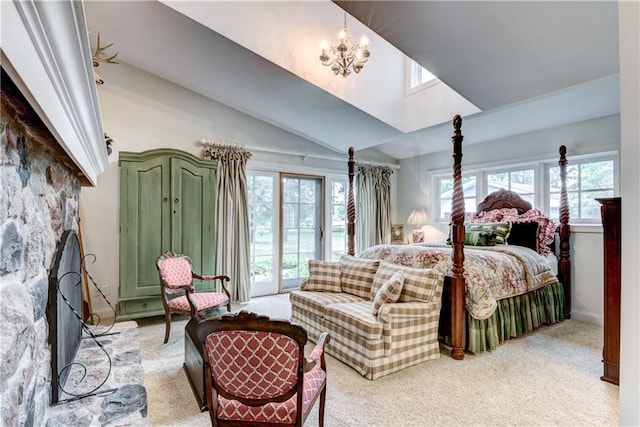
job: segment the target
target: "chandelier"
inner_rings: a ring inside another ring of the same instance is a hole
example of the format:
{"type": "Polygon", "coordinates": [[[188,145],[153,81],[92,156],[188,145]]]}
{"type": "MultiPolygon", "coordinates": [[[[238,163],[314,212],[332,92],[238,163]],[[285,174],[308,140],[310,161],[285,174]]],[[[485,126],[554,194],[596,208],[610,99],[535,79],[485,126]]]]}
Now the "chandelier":
{"type": "Polygon", "coordinates": [[[356,74],[361,71],[364,63],[368,60],[370,53],[368,49],[368,40],[364,35],[359,44],[351,45],[351,35],[347,29],[346,18],[346,11],[344,17],[344,26],[342,30],[339,34],[340,42],[338,46],[334,47],[329,47],[326,41],[321,42],[321,54],[319,58],[324,66],[331,66],[331,69],[335,75],[339,74],[346,78],[350,74],[352,69],[356,74]]]}

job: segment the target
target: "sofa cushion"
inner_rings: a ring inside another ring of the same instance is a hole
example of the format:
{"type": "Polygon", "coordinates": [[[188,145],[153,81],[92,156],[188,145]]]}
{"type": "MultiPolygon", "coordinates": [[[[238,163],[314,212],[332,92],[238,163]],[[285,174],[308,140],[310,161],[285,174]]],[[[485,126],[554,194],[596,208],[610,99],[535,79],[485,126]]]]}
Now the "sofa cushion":
{"type": "Polygon", "coordinates": [[[433,299],[435,291],[444,279],[444,276],[434,269],[424,268],[414,268],[392,263],[381,261],[375,276],[371,291],[371,298],[374,298],[378,290],[394,273],[401,271],[404,276],[404,281],[401,294],[398,300],[400,302],[407,302],[418,301],[429,302],[433,299]]]}
{"type": "Polygon", "coordinates": [[[320,318],[324,317],[324,310],[327,305],[337,303],[342,303],[359,302],[363,299],[347,293],[319,292],[299,291],[292,291],[289,295],[291,303],[317,317],[320,318]]]}
{"type": "Polygon", "coordinates": [[[332,292],[341,292],[341,264],[338,262],[334,262],[318,260],[309,260],[308,264],[309,270],[309,278],[304,284],[303,290],[309,291],[332,292]]]}
{"type": "Polygon", "coordinates": [[[376,317],[372,315],[372,301],[366,301],[360,300],[359,302],[339,303],[329,304],[325,309],[324,319],[328,321],[361,337],[368,340],[380,339],[383,331],[383,326],[381,322],[377,321],[376,317]]]}
{"type": "Polygon", "coordinates": [[[374,277],[378,268],[380,261],[376,260],[362,259],[347,255],[343,255],[340,260],[341,268],[341,285],[342,291],[365,299],[372,300],[371,296],[371,289],[374,277]]]}
{"type": "Polygon", "coordinates": [[[402,289],[404,281],[404,276],[402,271],[398,271],[391,276],[377,291],[373,300],[373,306],[372,315],[378,315],[378,310],[382,304],[395,302],[399,299],[402,289]]]}

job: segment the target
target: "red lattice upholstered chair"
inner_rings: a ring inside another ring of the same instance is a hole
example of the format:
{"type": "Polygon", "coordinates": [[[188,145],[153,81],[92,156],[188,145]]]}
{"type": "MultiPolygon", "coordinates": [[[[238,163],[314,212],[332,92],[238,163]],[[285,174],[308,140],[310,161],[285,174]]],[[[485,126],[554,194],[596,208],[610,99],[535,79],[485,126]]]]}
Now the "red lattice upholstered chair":
{"type": "Polygon", "coordinates": [[[293,324],[286,320],[272,319],[252,313],[242,311],[236,314],[227,314],[217,319],[211,319],[200,322],[196,329],[198,337],[203,344],[204,354],[207,399],[212,425],[217,426],[241,425],[260,426],[272,425],[283,426],[302,426],[319,396],[319,425],[323,426],[327,375],[324,354],[324,344],[329,341],[329,335],[323,332],[308,359],[304,355],[304,347],[307,341],[307,332],[299,325],[293,324]]]}
{"type": "Polygon", "coordinates": [[[200,275],[193,272],[191,259],[187,256],[168,251],[157,258],[156,263],[160,278],[162,300],[165,312],[165,332],[164,343],[168,342],[171,325],[171,314],[189,315],[199,320],[203,318],[203,311],[211,309],[226,303],[227,311],[231,311],[230,294],[225,284],[231,279],[225,275],[200,275]],[[219,281],[222,292],[196,292],[193,282],[193,278],[206,281],[219,281]]]}

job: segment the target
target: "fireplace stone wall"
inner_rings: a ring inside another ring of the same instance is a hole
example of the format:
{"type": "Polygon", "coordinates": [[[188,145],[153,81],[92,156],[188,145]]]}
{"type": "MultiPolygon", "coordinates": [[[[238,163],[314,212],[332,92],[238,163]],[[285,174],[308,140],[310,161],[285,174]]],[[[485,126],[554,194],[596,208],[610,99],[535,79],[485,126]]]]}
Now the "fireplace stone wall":
{"type": "Polygon", "coordinates": [[[70,159],[61,154],[59,145],[4,73],[2,79],[0,131],[0,266],[0,352],[0,426],[44,425],[50,398],[51,372],[50,364],[51,352],[47,338],[48,326],[45,313],[47,302],[48,274],[57,245],[65,229],[77,229],[79,200],[81,185],[77,171],[70,166],[70,159]]]}

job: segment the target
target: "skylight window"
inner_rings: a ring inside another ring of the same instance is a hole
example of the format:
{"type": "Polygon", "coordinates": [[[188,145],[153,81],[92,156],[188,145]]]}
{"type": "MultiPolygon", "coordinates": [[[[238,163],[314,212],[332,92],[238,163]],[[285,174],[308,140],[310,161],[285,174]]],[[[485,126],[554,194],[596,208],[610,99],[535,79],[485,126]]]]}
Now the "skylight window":
{"type": "Polygon", "coordinates": [[[409,89],[412,90],[417,88],[437,78],[435,76],[425,68],[411,59],[408,59],[409,79],[409,89]]]}

